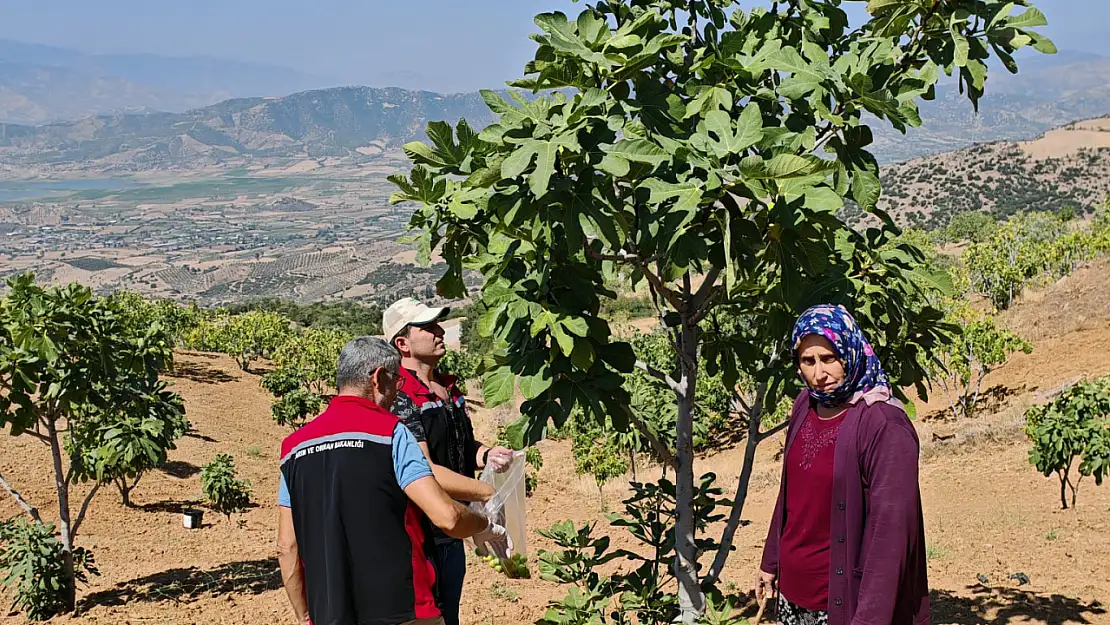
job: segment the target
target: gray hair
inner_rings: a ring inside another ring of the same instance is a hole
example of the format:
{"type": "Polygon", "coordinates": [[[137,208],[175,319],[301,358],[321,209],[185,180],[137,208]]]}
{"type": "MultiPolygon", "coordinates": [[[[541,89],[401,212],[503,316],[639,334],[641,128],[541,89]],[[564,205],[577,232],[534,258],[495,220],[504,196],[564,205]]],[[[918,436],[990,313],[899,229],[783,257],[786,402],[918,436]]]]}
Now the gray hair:
{"type": "Polygon", "coordinates": [[[400,370],[400,355],[396,348],[380,338],[369,336],[361,336],[353,339],[345,345],[339,356],[336,377],[336,389],[341,390],[350,387],[365,388],[371,375],[380,367],[395,374],[400,370]]]}

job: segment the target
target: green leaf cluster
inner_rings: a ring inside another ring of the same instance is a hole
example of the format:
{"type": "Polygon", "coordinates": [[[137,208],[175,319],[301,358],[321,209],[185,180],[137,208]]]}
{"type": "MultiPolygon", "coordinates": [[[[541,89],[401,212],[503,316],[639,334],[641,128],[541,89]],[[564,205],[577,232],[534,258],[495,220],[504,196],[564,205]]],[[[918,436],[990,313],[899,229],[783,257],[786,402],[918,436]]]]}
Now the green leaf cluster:
{"type": "Polygon", "coordinates": [[[277,313],[289,319],[294,323],[304,328],[326,329],[335,330],[354,336],[375,336],[381,334],[382,313],[377,307],[364,305],[356,301],[346,300],[331,302],[314,302],[303,304],[278,298],[261,298],[229,306],[228,311],[232,314],[254,311],[264,311],[277,313]]]}
{"type": "Polygon", "coordinates": [[[1071,273],[1078,266],[1110,251],[1110,227],[1105,216],[1110,209],[1103,208],[1089,226],[1075,225],[1054,214],[1033,212],[1015,215],[992,231],[989,236],[972,242],[962,256],[957,279],[966,289],[987,297],[997,309],[1003,310],[1009,307],[1026,286],[1053,281],[1071,273]]]}
{"type": "Polygon", "coordinates": [[[459,350],[448,349],[437,366],[439,371],[455,377],[462,393],[467,393],[467,381],[477,379],[480,374],[482,363],[482,357],[468,349],[464,348],[459,350]]]}
{"type": "Polygon", "coordinates": [[[71,585],[75,583],[88,583],[88,575],[99,575],[92,552],[78,547],[74,552],[76,574],[75,579],[70,579],[65,572],[62,545],[54,533],[54,525],[34,523],[22,517],[0,522],[0,570],[3,574],[0,583],[5,587],[13,601],[12,607],[24,613],[27,619],[35,621],[46,620],[67,610],[66,604],[71,585]]]}
{"type": "Polygon", "coordinates": [[[575,20],[556,12],[536,17],[538,52],[515,86],[536,91],[559,90],[532,98],[483,94],[499,121],[479,133],[465,123],[428,125],[429,142],[405,146],[415,166],[408,177],[396,176],[393,201],[418,203],[411,222],[429,249],[438,248],[449,268],[437,287],[444,296],[463,296],[462,271],[474,268],[486,277],[479,333],[505,348],[483,377],[486,399],[492,406],[509,400],[516,384],[526,394],[529,439],[542,436],[549,418],[562,425],[573,406],[613,416],[628,399],[618,377],[631,371],[628,347],[614,340],[600,312],[602,298],[613,299],[602,274],[611,263],[629,265],[636,283],[658,272],[657,295],[672,310],[683,305],[658,289],[674,290],[674,281],[716,268],[723,273],[720,303],[757,324],[758,345],[726,345],[708,358],[729,383],[737,381],[743,362],[766,372],[766,358],[784,356],[768,342],[783,337],[792,317],[808,304],[831,300],[851,306],[863,323],[885,335],[879,342],[893,361],[907,363],[897,381],[913,385],[925,376],[915,356],[942,339],[932,329],[942,316],[935,310],[907,310],[899,305],[916,286],[904,284],[922,257],[912,245],[876,252],[898,232],[875,205],[881,192],[865,113],[902,129],[920,123],[916,101],[931,97],[941,71],[956,73],[973,103],[981,93],[991,52],[1009,61],[1017,48],[1050,46],[1033,28],[1041,22],[1034,8],[1014,16],[1015,3],[986,2],[963,5],[890,2],[875,7],[872,19],[854,30],[837,2],[815,2],[773,12],[759,7],[726,13],[724,3],[698,3],[691,14],[680,14],[671,1],[590,3],[575,20]],[[857,233],[835,217],[847,199],[878,215],[886,225],[857,233]],[[737,351],[763,354],[755,361],[737,357],[737,351]]]}
{"type": "Polygon", "coordinates": [[[188,333],[186,339],[186,345],[194,349],[224,353],[233,357],[243,371],[248,371],[252,362],[262,357],[272,357],[276,352],[293,334],[290,320],[277,313],[265,311],[251,311],[235,315],[219,314],[199,324],[188,333]]]}
{"type": "Polygon", "coordinates": [[[218,454],[213,460],[202,468],[201,479],[203,494],[211,509],[228,517],[233,513],[245,512],[251,502],[251,486],[249,481],[238,479],[236,470],[232,456],[228,454],[218,454]]]}
{"type": "Polygon", "coordinates": [[[1029,461],[1047,477],[1056,474],[1061,484],[1061,503],[1063,508],[1068,508],[1067,489],[1071,492],[1071,506],[1075,505],[1079,482],[1086,476],[1093,476],[1099,486],[1110,470],[1110,377],[1095,380],[1082,381],[1066,389],[1048,404],[1031,407],[1026,413],[1025,431],[1033,446],[1029,453],[1029,461]],[[1073,480],[1072,470],[1077,460],[1079,476],[1073,480]]]}
{"type": "MultiPolygon", "coordinates": [[[[543,625],[572,625],[629,623],[660,624],[673,622],[679,612],[673,573],[665,560],[665,555],[673,551],[675,536],[673,528],[677,513],[676,486],[668,480],[662,479],[654,483],[631,482],[632,494],[622,502],[624,512],[606,515],[611,526],[623,529],[629,536],[633,546],[628,549],[613,549],[609,537],[594,535],[595,525],[577,526],[570,521],[563,521],[538,532],[559,547],[556,551],[540,550],[538,555],[540,576],[545,580],[571,586],[566,597],[549,602],[545,615],[536,623],[543,625]],[[612,570],[611,562],[622,563],[611,576],[600,573],[598,569],[612,570]]],[[[699,534],[703,534],[709,526],[726,518],[720,511],[732,505],[715,483],[716,475],[709,473],[699,478],[694,499],[695,525],[699,534]]],[[[700,535],[696,540],[698,550],[703,553],[717,547],[716,541],[700,535]]],[[[707,591],[720,596],[715,587],[708,587],[707,591]]]]}
{"type": "Polygon", "coordinates": [[[187,334],[192,330],[207,316],[208,312],[199,308],[195,302],[185,306],[168,299],[151,299],[133,291],[121,290],[113,293],[107,297],[108,302],[122,322],[136,333],[141,333],[143,329],[159,324],[172,340],[175,346],[183,346],[187,334]]]}

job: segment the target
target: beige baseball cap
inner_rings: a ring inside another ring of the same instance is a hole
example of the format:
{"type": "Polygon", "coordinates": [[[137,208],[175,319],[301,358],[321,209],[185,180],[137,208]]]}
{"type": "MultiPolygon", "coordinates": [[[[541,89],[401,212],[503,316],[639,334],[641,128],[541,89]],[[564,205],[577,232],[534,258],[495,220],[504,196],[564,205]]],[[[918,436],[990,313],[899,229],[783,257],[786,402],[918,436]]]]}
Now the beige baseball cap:
{"type": "Polygon", "coordinates": [[[409,325],[422,325],[431,323],[442,319],[450,313],[450,307],[429,307],[412,297],[399,300],[390,305],[383,313],[383,333],[386,340],[390,342],[409,325]]]}

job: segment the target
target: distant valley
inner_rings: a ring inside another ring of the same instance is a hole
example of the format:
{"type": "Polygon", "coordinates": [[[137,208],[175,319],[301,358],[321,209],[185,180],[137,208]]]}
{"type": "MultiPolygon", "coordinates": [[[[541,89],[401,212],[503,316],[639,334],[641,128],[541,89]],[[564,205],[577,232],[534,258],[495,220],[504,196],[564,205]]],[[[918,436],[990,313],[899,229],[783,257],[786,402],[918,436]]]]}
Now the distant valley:
{"type": "MultiPolygon", "coordinates": [[[[405,207],[388,207],[389,176],[409,166],[399,146],[423,138],[427,121],[466,119],[479,129],[495,119],[478,93],[443,95],[396,88],[338,87],[271,97],[235,98],[181,112],[125,112],[38,125],[0,124],[0,276],[30,270],[55,281],[78,280],[105,291],[125,286],[155,295],[212,304],[273,295],[303,301],[340,298],[382,301],[404,291],[434,297],[436,271],[416,267],[410,245],[397,242],[409,218],[405,207]]],[[[945,224],[953,213],[983,209],[1003,216],[1022,209],[1090,209],[1110,191],[1110,120],[1098,118],[1110,115],[1110,59],[1063,55],[1027,65],[1017,77],[995,71],[978,115],[950,85],[939,88],[936,101],[921,105],[925,126],[903,135],[876,124],[874,152],[885,164],[883,205],[902,223],[931,227],[945,224]]]]}

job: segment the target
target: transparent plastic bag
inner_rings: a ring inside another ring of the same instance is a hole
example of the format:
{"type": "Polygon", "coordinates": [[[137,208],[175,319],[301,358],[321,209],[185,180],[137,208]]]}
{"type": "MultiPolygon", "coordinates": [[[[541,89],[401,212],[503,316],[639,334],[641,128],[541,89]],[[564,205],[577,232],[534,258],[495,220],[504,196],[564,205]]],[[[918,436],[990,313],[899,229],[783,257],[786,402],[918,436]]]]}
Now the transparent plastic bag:
{"type": "MultiPolygon", "coordinates": [[[[496,523],[504,527],[512,541],[511,563],[503,561],[499,564],[505,573],[511,577],[527,577],[526,516],[526,501],[525,482],[526,464],[524,451],[515,451],[510,467],[503,473],[496,473],[491,466],[486,466],[478,479],[493,486],[496,495],[487,502],[474,502],[469,505],[472,509],[489,517],[496,523]]],[[[483,544],[475,546],[479,556],[485,556],[488,551],[483,544]]]]}

